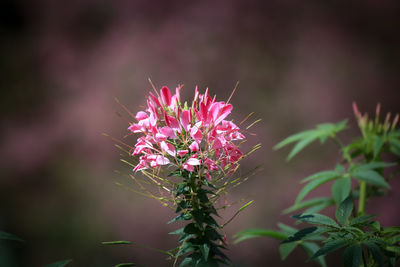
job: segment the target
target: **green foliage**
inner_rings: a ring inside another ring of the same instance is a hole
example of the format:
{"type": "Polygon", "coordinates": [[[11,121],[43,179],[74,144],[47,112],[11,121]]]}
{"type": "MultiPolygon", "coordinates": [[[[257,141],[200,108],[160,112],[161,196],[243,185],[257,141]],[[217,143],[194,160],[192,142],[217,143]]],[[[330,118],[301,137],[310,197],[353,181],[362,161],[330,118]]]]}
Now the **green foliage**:
{"type": "Polygon", "coordinates": [[[314,141],[320,139],[321,144],[325,143],[326,139],[330,137],[334,137],[340,132],[346,129],[347,120],[345,120],[335,124],[331,123],[326,123],[317,125],[315,129],[301,132],[294,135],[290,136],[279,143],[274,147],[275,150],[279,149],[285,146],[294,142],[297,142],[286,159],[289,160],[292,158],[308,145],[314,141]]]}
{"type": "Polygon", "coordinates": [[[12,240],[21,242],[25,242],[25,241],[14,235],[3,231],[0,231],[0,240],[12,240]]]}
{"type": "Polygon", "coordinates": [[[400,257],[400,227],[382,227],[379,221],[374,220],[375,215],[366,215],[366,203],[375,197],[383,195],[390,187],[389,182],[399,172],[393,169],[400,164],[400,130],[395,128],[398,118],[391,125],[387,118],[382,124],[379,120],[379,112],[374,120],[369,120],[367,115],[363,116],[355,109],[357,119],[362,134],[347,145],[343,145],[336,134],[347,128],[347,120],[334,124],[330,123],[317,125],[315,129],[305,131],[292,135],[277,144],[274,148],[279,149],[290,144],[296,143],[286,159],[290,160],[309,144],[319,139],[322,144],[328,139],[333,140],[338,146],[343,157],[334,169],[322,171],[308,176],[300,181],[306,184],[300,191],[291,207],[285,209],[283,213],[290,213],[303,210],[303,213],[291,216],[299,222],[312,225],[301,229],[296,229],[292,227],[280,224],[281,231],[266,230],[262,229],[243,231],[236,235],[237,242],[256,237],[265,236],[281,240],[283,235],[288,236],[281,242],[280,251],[283,261],[296,248],[300,246],[310,255],[309,261],[315,261],[321,266],[326,266],[325,255],[340,249],[343,253],[343,265],[350,267],[395,266],[400,257]],[[321,186],[327,184],[331,185],[331,195],[307,199],[308,195],[321,186]],[[334,218],[317,213],[333,205],[337,206],[334,218]],[[396,158],[396,162],[386,162],[382,161],[384,153],[396,158]]]}

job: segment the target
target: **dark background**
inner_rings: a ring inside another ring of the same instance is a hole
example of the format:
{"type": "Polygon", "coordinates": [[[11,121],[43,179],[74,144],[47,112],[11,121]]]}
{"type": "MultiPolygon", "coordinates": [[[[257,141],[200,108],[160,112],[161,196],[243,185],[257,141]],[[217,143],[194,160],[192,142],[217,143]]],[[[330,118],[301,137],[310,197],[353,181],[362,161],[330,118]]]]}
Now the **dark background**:
{"type": "MultiPolygon", "coordinates": [[[[203,92],[207,86],[221,100],[227,99],[237,80],[241,83],[232,100],[234,110],[231,117],[237,122],[253,111],[263,121],[251,129],[257,136],[248,135],[249,144],[262,143],[263,148],[242,163],[243,172],[262,163],[264,169],[229,196],[232,201],[247,197],[256,200],[226,230],[228,242],[232,242],[233,233],[251,227],[274,228],[278,221],[293,223],[287,215],[281,215],[281,210],[291,205],[301,186],[298,181],[307,175],[333,166],[340,156],[333,144],[313,145],[289,163],[284,162],[288,149],[273,153],[272,146],[288,135],[326,121],[336,122],[350,117],[351,134],[358,134],[350,103],[356,100],[361,110],[373,113],[377,102],[381,102],[384,112],[399,112],[400,26],[399,1],[285,1],[122,1],[59,1],[49,0],[16,1],[8,0],[0,3],[0,87],[1,91],[0,154],[0,230],[11,232],[27,241],[24,245],[9,241],[0,243],[0,266],[41,266],[58,260],[72,258],[71,266],[110,266],[117,263],[131,261],[148,266],[169,266],[164,255],[133,247],[103,247],[100,242],[110,240],[128,240],[163,249],[174,248],[177,237],[166,234],[178,226],[165,224],[174,216],[172,211],[161,207],[156,201],[143,198],[113,183],[119,181],[132,186],[112,170],[131,171],[119,161],[119,153],[110,140],[100,134],[105,132],[121,139],[126,133],[127,124],[114,113],[122,109],[113,101],[116,96],[134,112],[139,110],[150,87],[146,79],[150,76],[158,87],[166,85],[173,89],[179,83],[184,83],[183,98],[190,99],[197,84],[203,92]]],[[[285,262],[280,261],[277,240],[259,239],[230,246],[229,255],[237,266],[306,266],[303,251],[297,251],[285,262]]],[[[380,212],[383,225],[399,225],[400,182],[396,179],[387,197],[380,199],[369,208],[369,213],[380,212]]],[[[327,258],[335,267],[339,260],[335,255],[327,258]]],[[[329,185],[313,195],[329,193],[329,185]]],[[[225,219],[240,206],[224,212],[225,219]]]]}

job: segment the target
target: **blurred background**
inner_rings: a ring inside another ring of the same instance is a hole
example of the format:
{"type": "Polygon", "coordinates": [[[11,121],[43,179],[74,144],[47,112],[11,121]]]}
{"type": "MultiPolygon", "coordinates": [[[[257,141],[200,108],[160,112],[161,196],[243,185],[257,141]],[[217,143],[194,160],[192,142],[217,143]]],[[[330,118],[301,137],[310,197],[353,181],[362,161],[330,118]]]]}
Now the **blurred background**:
{"type": "MultiPolygon", "coordinates": [[[[277,241],[269,239],[254,239],[233,246],[231,237],[239,231],[250,227],[275,228],[278,221],[293,223],[289,216],[281,215],[281,210],[291,205],[301,187],[299,180],[311,173],[332,167],[340,156],[333,144],[314,144],[289,163],[284,161],[289,149],[273,152],[272,146],[290,134],[313,127],[317,123],[350,118],[350,134],[358,134],[351,108],[352,101],[356,101],[362,111],[373,113],[377,102],[382,102],[383,112],[399,112],[400,68],[400,1],[310,1],[306,4],[295,1],[160,1],[128,0],[106,1],[3,0],[0,5],[0,75],[1,102],[0,141],[0,230],[12,233],[25,240],[24,244],[9,241],[0,243],[0,266],[40,266],[62,259],[74,259],[70,266],[111,266],[121,262],[133,262],[147,266],[170,266],[164,255],[133,247],[104,247],[100,242],[112,240],[129,240],[161,249],[174,248],[177,239],[167,234],[178,226],[165,224],[174,216],[173,212],[160,206],[156,201],[144,198],[114,184],[117,180],[131,186],[131,182],[115,174],[113,170],[130,171],[119,159],[119,152],[110,140],[100,134],[104,132],[121,139],[126,133],[127,123],[114,113],[122,109],[113,101],[116,96],[134,113],[145,104],[144,96],[151,90],[147,78],[151,77],[158,88],[165,84],[173,89],[180,83],[184,83],[183,98],[190,99],[197,84],[203,92],[207,86],[221,100],[227,100],[237,80],[241,83],[231,102],[235,105],[231,119],[238,122],[251,112],[263,120],[251,129],[255,136],[248,135],[249,145],[262,143],[263,148],[241,163],[243,173],[261,164],[263,169],[229,196],[232,201],[247,198],[256,201],[225,229],[230,248],[228,254],[236,266],[314,266],[305,262],[307,257],[300,249],[284,262],[280,261],[277,241]]],[[[380,212],[383,225],[399,225],[400,182],[396,178],[387,197],[380,199],[370,208],[369,213],[380,212]]],[[[223,214],[226,218],[241,206],[236,206],[223,214]]],[[[329,185],[313,195],[328,193],[329,185]]],[[[333,256],[327,259],[335,266],[339,261],[333,256]]]]}

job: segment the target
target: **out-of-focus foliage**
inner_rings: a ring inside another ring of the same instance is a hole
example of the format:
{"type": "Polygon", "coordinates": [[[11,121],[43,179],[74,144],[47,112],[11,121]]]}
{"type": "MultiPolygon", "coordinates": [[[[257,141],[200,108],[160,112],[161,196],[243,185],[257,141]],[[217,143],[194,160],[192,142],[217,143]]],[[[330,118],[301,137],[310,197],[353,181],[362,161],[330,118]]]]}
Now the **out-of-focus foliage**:
{"type": "MultiPolygon", "coordinates": [[[[345,147],[337,136],[338,133],[345,129],[346,121],[336,124],[319,124],[315,130],[305,131],[288,137],[276,146],[277,150],[293,142],[298,142],[289,154],[294,156],[307,145],[318,138],[323,142],[328,138],[332,139],[338,146],[342,154],[342,161],[336,165],[335,169],[316,173],[301,180],[302,183],[308,182],[299,193],[293,206],[284,211],[287,213],[306,209],[303,213],[292,216],[299,222],[305,222],[313,226],[293,232],[282,241],[280,247],[282,259],[286,258],[297,245],[314,240],[310,243],[316,248],[321,242],[323,246],[312,252],[308,261],[315,260],[322,266],[326,266],[324,256],[338,249],[345,248],[343,255],[343,266],[395,266],[400,256],[400,227],[383,227],[378,220],[371,220],[376,216],[366,215],[366,201],[383,194],[390,188],[389,182],[398,172],[398,168],[395,172],[391,167],[398,166],[400,162],[400,156],[397,151],[400,140],[400,129],[396,128],[399,120],[398,113],[391,123],[389,114],[384,121],[380,122],[380,105],[378,103],[375,120],[369,120],[367,114],[362,115],[354,103],[354,110],[362,135],[345,147]],[[315,198],[303,201],[308,194],[318,187],[333,180],[331,188],[331,196],[315,198]],[[336,205],[335,219],[317,212],[323,210],[332,205],[336,205]],[[389,153],[395,156],[396,162],[390,163],[382,161],[383,155],[389,153]],[[352,187],[353,178],[359,187],[352,187]],[[354,206],[358,199],[358,213],[354,206]]],[[[266,230],[248,231],[237,233],[237,242],[256,237],[267,236],[281,240],[281,231],[266,230]]]]}

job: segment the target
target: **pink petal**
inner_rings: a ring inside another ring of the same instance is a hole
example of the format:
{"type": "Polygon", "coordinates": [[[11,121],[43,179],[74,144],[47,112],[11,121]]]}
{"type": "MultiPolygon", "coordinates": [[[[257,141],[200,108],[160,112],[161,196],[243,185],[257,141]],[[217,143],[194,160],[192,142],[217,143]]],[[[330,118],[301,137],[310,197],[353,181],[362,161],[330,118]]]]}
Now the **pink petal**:
{"type": "Polygon", "coordinates": [[[193,139],[198,142],[201,141],[203,136],[202,137],[202,133],[201,131],[197,126],[193,126],[190,130],[190,134],[193,139]]]}
{"type": "Polygon", "coordinates": [[[184,163],[187,164],[194,166],[199,165],[201,164],[201,160],[200,160],[196,158],[190,158],[184,163]]]}
{"type": "Polygon", "coordinates": [[[215,124],[216,125],[218,124],[228,116],[231,112],[233,108],[231,104],[227,104],[229,105],[225,105],[221,110],[219,117],[216,119],[215,124]]]}
{"type": "Polygon", "coordinates": [[[175,156],[176,155],[176,151],[174,146],[171,144],[164,141],[163,140],[160,144],[161,149],[166,152],[172,156],[175,156]]]}
{"type": "Polygon", "coordinates": [[[159,129],[159,132],[164,135],[165,135],[169,138],[173,139],[177,138],[177,137],[174,130],[172,128],[168,127],[163,127],[159,129]]]}
{"type": "Polygon", "coordinates": [[[171,116],[167,115],[166,116],[169,122],[169,126],[172,128],[177,129],[180,131],[180,125],[177,119],[171,116]]]}
{"type": "Polygon", "coordinates": [[[222,102],[217,102],[212,104],[209,110],[209,114],[211,115],[213,123],[214,122],[215,122],[218,117],[219,114],[222,106],[221,103],[222,102]]]}
{"type": "Polygon", "coordinates": [[[187,150],[178,150],[177,152],[180,157],[182,157],[186,155],[189,151],[187,150]]]}
{"type": "Polygon", "coordinates": [[[200,113],[202,120],[202,121],[206,123],[208,118],[208,112],[206,108],[206,106],[202,101],[200,104],[200,113]]]}
{"type": "Polygon", "coordinates": [[[136,119],[139,121],[145,119],[149,118],[148,117],[148,114],[146,112],[140,111],[136,114],[136,119]]]}
{"type": "Polygon", "coordinates": [[[180,119],[182,125],[185,130],[188,131],[188,129],[191,123],[190,116],[190,110],[186,110],[182,112],[180,119]]]}
{"type": "Polygon", "coordinates": [[[159,155],[158,155],[156,159],[156,163],[159,165],[165,165],[170,163],[169,159],[163,156],[159,155]]]}
{"type": "Polygon", "coordinates": [[[193,172],[194,171],[194,167],[192,165],[185,164],[183,165],[183,169],[184,169],[188,171],[193,172]]]}
{"type": "Polygon", "coordinates": [[[165,105],[170,106],[171,104],[171,94],[169,89],[165,86],[160,90],[161,99],[164,104],[165,105]]]}
{"type": "Polygon", "coordinates": [[[199,145],[195,140],[189,147],[192,152],[195,152],[199,150],[199,145]]]}
{"type": "Polygon", "coordinates": [[[133,132],[134,133],[138,133],[143,131],[144,130],[142,126],[137,124],[133,124],[129,126],[128,129],[129,130],[133,132]]]}
{"type": "Polygon", "coordinates": [[[150,96],[150,100],[154,103],[159,107],[162,108],[162,106],[158,99],[150,92],[149,94],[150,96]]]}
{"type": "Polygon", "coordinates": [[[158,142],[164,141],[168,138],[167,137],[166,135],[160,133],[156,133],[155,138],[157,143],[158,142]]]}

